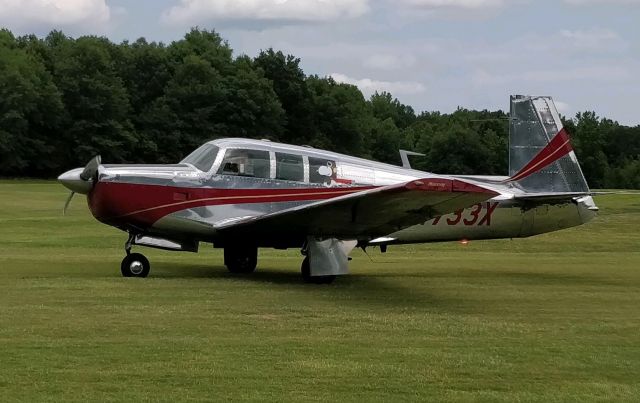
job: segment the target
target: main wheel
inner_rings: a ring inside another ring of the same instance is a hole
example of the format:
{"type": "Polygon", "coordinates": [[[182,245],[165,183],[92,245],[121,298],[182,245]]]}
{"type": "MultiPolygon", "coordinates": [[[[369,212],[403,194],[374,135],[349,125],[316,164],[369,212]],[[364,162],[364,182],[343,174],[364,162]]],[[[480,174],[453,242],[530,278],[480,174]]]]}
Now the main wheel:
{"type": "Polygon", "coordinates": [[[232,273],[251,273],[255,271],[257,264],[257,247],[243,247],[239,248],[235,247],[224,247],[224,262],[228,270],[232,273]]]}
{"type": "Polygon", "coordinates": [[[309,258],[310,257],[306,256],[303,261],[301,265],[301,272],[304,282],[314,284],[329,284],[333,282],[336,277],[335,275],[321,276],[311,276],[310,263],[309,258]]]}
{"type": "Polygon", "coordinates": [[[143,278],[148,276],[150,269],[150,264],[148,260],[144,255],[137,253],[130,253],[122,260],[121,267],[121,272],[124,277],[141,277],[143,278]]]}

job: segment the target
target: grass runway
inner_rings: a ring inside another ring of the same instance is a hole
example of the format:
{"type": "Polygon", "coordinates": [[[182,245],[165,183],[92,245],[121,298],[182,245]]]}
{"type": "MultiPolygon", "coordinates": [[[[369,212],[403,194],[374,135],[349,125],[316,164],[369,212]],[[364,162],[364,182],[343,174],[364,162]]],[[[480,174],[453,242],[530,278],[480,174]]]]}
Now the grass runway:
{"type": "Polygon", "coordinates": [[[202,400],[407,401],[639,401],[640,393],[640,196],[605,196],[595,199],[602,211],[598,218],[585,226],[529,239],[395,247],[382,256],[377,249],[369,250],[373,262],[359,250],[351,263],[352,274],[328,286],[305,285],[299,279],[299,251],[261,250],[257,272],[250,276],[232,276],[223,268],[221,251],[202,245],[199,254],[175,253],[139,248],[151,260],[151,273],[148,279],[122,278],[119,272],[125,235],[92,219],[82,197],[76,196],[65,218],[60,213],[68,192],[55,182],[5,181],[0,182],[0,401],[198,401],[202,400]]]}

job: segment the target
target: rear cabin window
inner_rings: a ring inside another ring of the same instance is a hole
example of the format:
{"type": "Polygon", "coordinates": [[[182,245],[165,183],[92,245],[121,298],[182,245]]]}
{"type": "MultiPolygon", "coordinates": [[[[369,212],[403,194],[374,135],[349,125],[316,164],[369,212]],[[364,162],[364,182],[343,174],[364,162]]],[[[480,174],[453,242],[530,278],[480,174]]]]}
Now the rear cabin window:
{"type": "Polygon", "coordinates": [[[309,157],[309,179],[310,183],[325,183],[323,184],[331,183],[331,178],[335,179],[336,175],[336,165],[335,161],[321,158],[309,157]]]}
{"type": "Polygon", "coordinates": [[[299,155],[276,153],[276,179],[301,182],[304,181],[304,168],[303,157],[299,155]]]}
{"type": "Polygon", "coordinates": [[[270,156],[268,151],[240,149],[228,149],[218,172],[219,174],[262,178],[270,178],[270,156]]]}

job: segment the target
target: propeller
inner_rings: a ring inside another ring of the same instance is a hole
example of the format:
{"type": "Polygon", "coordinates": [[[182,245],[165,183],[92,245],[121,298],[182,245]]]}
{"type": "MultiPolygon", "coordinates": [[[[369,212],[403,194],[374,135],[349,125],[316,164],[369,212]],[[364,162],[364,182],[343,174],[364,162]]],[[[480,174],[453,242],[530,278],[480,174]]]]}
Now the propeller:
{"type": "Polygon", "coordinates": [[[98,154],[88,162],[84,168],[79,168],[73,169],[64,173],[58,177],[58,181],[68,188],[71,192],[65,203],[63,210],[63,214],[64,216],[72,199],[76,193],[85,194],[89,193],[97,180],[97,173],[101,164],[101,158],[98,154]]]}
{"type": "Polygon", "coordinates": [[[92,180],[95,174],[96,174],[101,163],[101,156],[97,155],[89,161],[80,175],[79,175],[82,180],[87,181],[92,180]]]}
{"type": "Polygon", "coordinates": [[[76,192],[72,191],[71,191],[64,205],[63,210],[63,216],[66,216],[66,212],[71,201],[76,192]]]}

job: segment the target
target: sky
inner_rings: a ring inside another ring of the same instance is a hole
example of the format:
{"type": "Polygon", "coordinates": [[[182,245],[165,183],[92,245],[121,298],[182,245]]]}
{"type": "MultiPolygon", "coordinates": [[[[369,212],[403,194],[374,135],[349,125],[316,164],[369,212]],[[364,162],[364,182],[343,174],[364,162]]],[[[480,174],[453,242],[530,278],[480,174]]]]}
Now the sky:
{"type": "Polygon", "coordinates": [[[45,36],[51,29],[59,29],[72,36],[91,34],[106,36],[116,42],[144,37],[148,40],[169,43],[182,37],[192,26],[214,30],[226,39],[236,54],[257,55],[261,49],[273,48],[299,57],[305,73],[332,77],[338,81],[357,85],[367,97],[375,91],[387,91],[416,110],[450,112],[459,107],[474,109],[509,109],[509,94],[552,95],[561,114],[572,117],[578,111],[593,110],[599,115],[630,125],[640,125],[640,0],[207,0],[0,0],[0,25],[19,35],[29,33],[45,36]]]}

